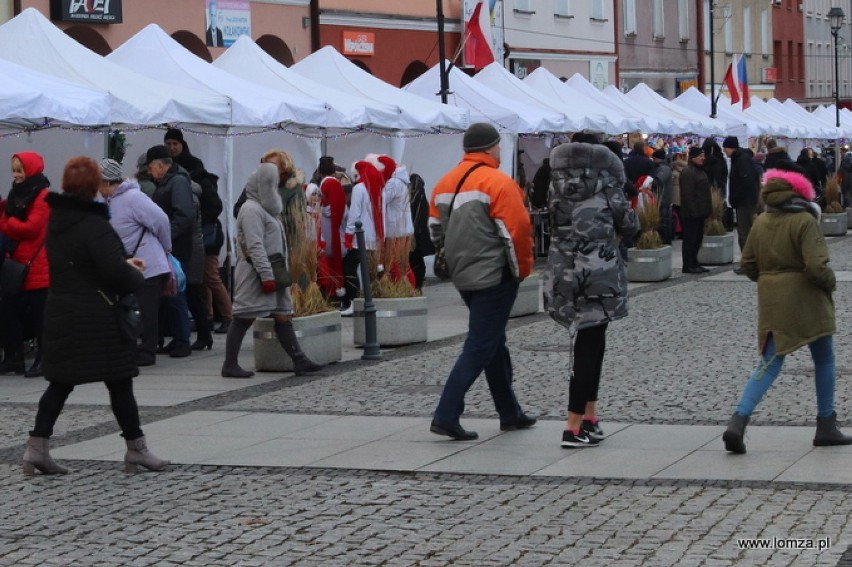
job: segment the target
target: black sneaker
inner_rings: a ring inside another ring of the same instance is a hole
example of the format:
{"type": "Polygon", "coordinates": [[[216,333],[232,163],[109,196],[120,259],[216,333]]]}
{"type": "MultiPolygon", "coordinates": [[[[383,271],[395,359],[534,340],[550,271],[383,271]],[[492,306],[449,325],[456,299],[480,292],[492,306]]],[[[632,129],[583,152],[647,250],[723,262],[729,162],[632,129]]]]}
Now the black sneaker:
{"type": "Polygon", "coordinates": [[[590,438],[594,439],[598,441],[605,439],[606,435],[598,423],[600,422],[594,423],[590,420],[582,420],[582,432],[588,434],[590,438]]]}
{"type": "Polygon", "coordinates": [[[598,445],[599,441],[592,438],[584,431],[582,429],[578,435],[574,435],[571,431],[564,430],[563,433],[561,445],[564,448],[577,448],[594,447],[598,445]]]}

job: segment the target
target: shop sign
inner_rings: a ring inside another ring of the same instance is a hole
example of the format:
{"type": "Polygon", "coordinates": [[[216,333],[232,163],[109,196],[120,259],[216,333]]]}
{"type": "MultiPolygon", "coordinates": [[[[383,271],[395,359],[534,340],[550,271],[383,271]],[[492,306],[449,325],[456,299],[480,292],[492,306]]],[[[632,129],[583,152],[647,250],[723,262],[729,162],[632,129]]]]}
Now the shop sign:
{"type": "Polygon", "coordinates": [[[122,0],[50,0],[50,16],[52,20],[57,21],[81,23],[104,24],[122,23],[122,0]]]}
{"type": "Polygon", "coordinates": [[[375,34],[371,32],[355,31],[343,31],[343,55],[356,56],[371,56],[375,55],[375,34]]]}
{"type": "Polygon", "coordinates": [[[541,60],[525,59],[510,59],[513,74],[518,78],[523,80],[524,79],[537,68],[541,67],[541,60]]]}
{"type": "Polygon", "coordinates": [[[761,69],[761,82],[767,84],[773,84],[777,82],[777,68],[773,67],[765,67],[761,69]]]}

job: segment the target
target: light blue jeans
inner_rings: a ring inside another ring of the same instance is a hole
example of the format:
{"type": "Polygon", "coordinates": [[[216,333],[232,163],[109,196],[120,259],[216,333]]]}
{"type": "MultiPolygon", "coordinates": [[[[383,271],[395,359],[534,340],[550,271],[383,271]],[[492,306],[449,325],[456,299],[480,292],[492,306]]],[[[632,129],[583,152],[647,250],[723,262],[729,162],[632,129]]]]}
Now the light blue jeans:
{"type": "MultiPolygon", "coordinates": [[[[817,417],[830,417],[834,412],[835,370],[835,360],[833,348],[833,336],[829,335],[818,339],[808,345],[811,353],[815,368],[815,381],[817,400],[817,417]]],[[[780,372],[784,362],[785,356],[775,354],[775,346],[774,337],[770,334],[761,360],[750,376],[736,410],[739,415],[750,416],[780,372]]]]}

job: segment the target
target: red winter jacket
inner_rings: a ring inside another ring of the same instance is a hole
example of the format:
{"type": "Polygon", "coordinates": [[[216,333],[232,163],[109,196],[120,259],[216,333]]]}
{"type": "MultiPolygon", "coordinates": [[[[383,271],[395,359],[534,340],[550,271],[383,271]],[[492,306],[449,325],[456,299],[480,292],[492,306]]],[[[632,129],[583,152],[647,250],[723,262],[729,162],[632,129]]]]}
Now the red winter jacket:
{"type": "MultiPolygon", "coordinates": [[[[19,243],[11,257],[15,260],[22,263],[27,263],[34,258],[23,286],[24,291],[49,288],[49,275],[47,255],[44,244],[50,211],[45,199],[49,192],[46,187],[39,194],[30,206],[27,212],[26,221],[22,221],[15,217],[9,217],[4,214],[0,215],[0,232],[19,243]]],[[[41,161],[28,159],[31,152],[22,152],[17,155],[24,165],[24,169],[28,177],[42,172],[34,161],[41,161]]]]}

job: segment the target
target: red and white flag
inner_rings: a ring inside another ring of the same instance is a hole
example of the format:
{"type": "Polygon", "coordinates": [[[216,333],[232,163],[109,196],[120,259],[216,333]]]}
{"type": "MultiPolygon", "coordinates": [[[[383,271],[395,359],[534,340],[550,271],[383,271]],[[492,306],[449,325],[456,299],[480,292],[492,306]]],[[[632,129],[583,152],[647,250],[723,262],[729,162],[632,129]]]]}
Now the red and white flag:
{"type": "Polygon", "coordinates": [[[732,105],[742,101],[742,109],[745,110],[750,106],[750,98],[745,58],[740,55],[735,55],[725,75],[724,82],[727,87],[730,94],[732,105]]]}
{"type": "Polygon", "coordinates": [[[475,7],[470,19],[465,24],[465,34],[464,57],[466,65],[471,66],[477,71],[495,61],[492,49],[491,20],[487,3],[479,1],[475,7]]]}

